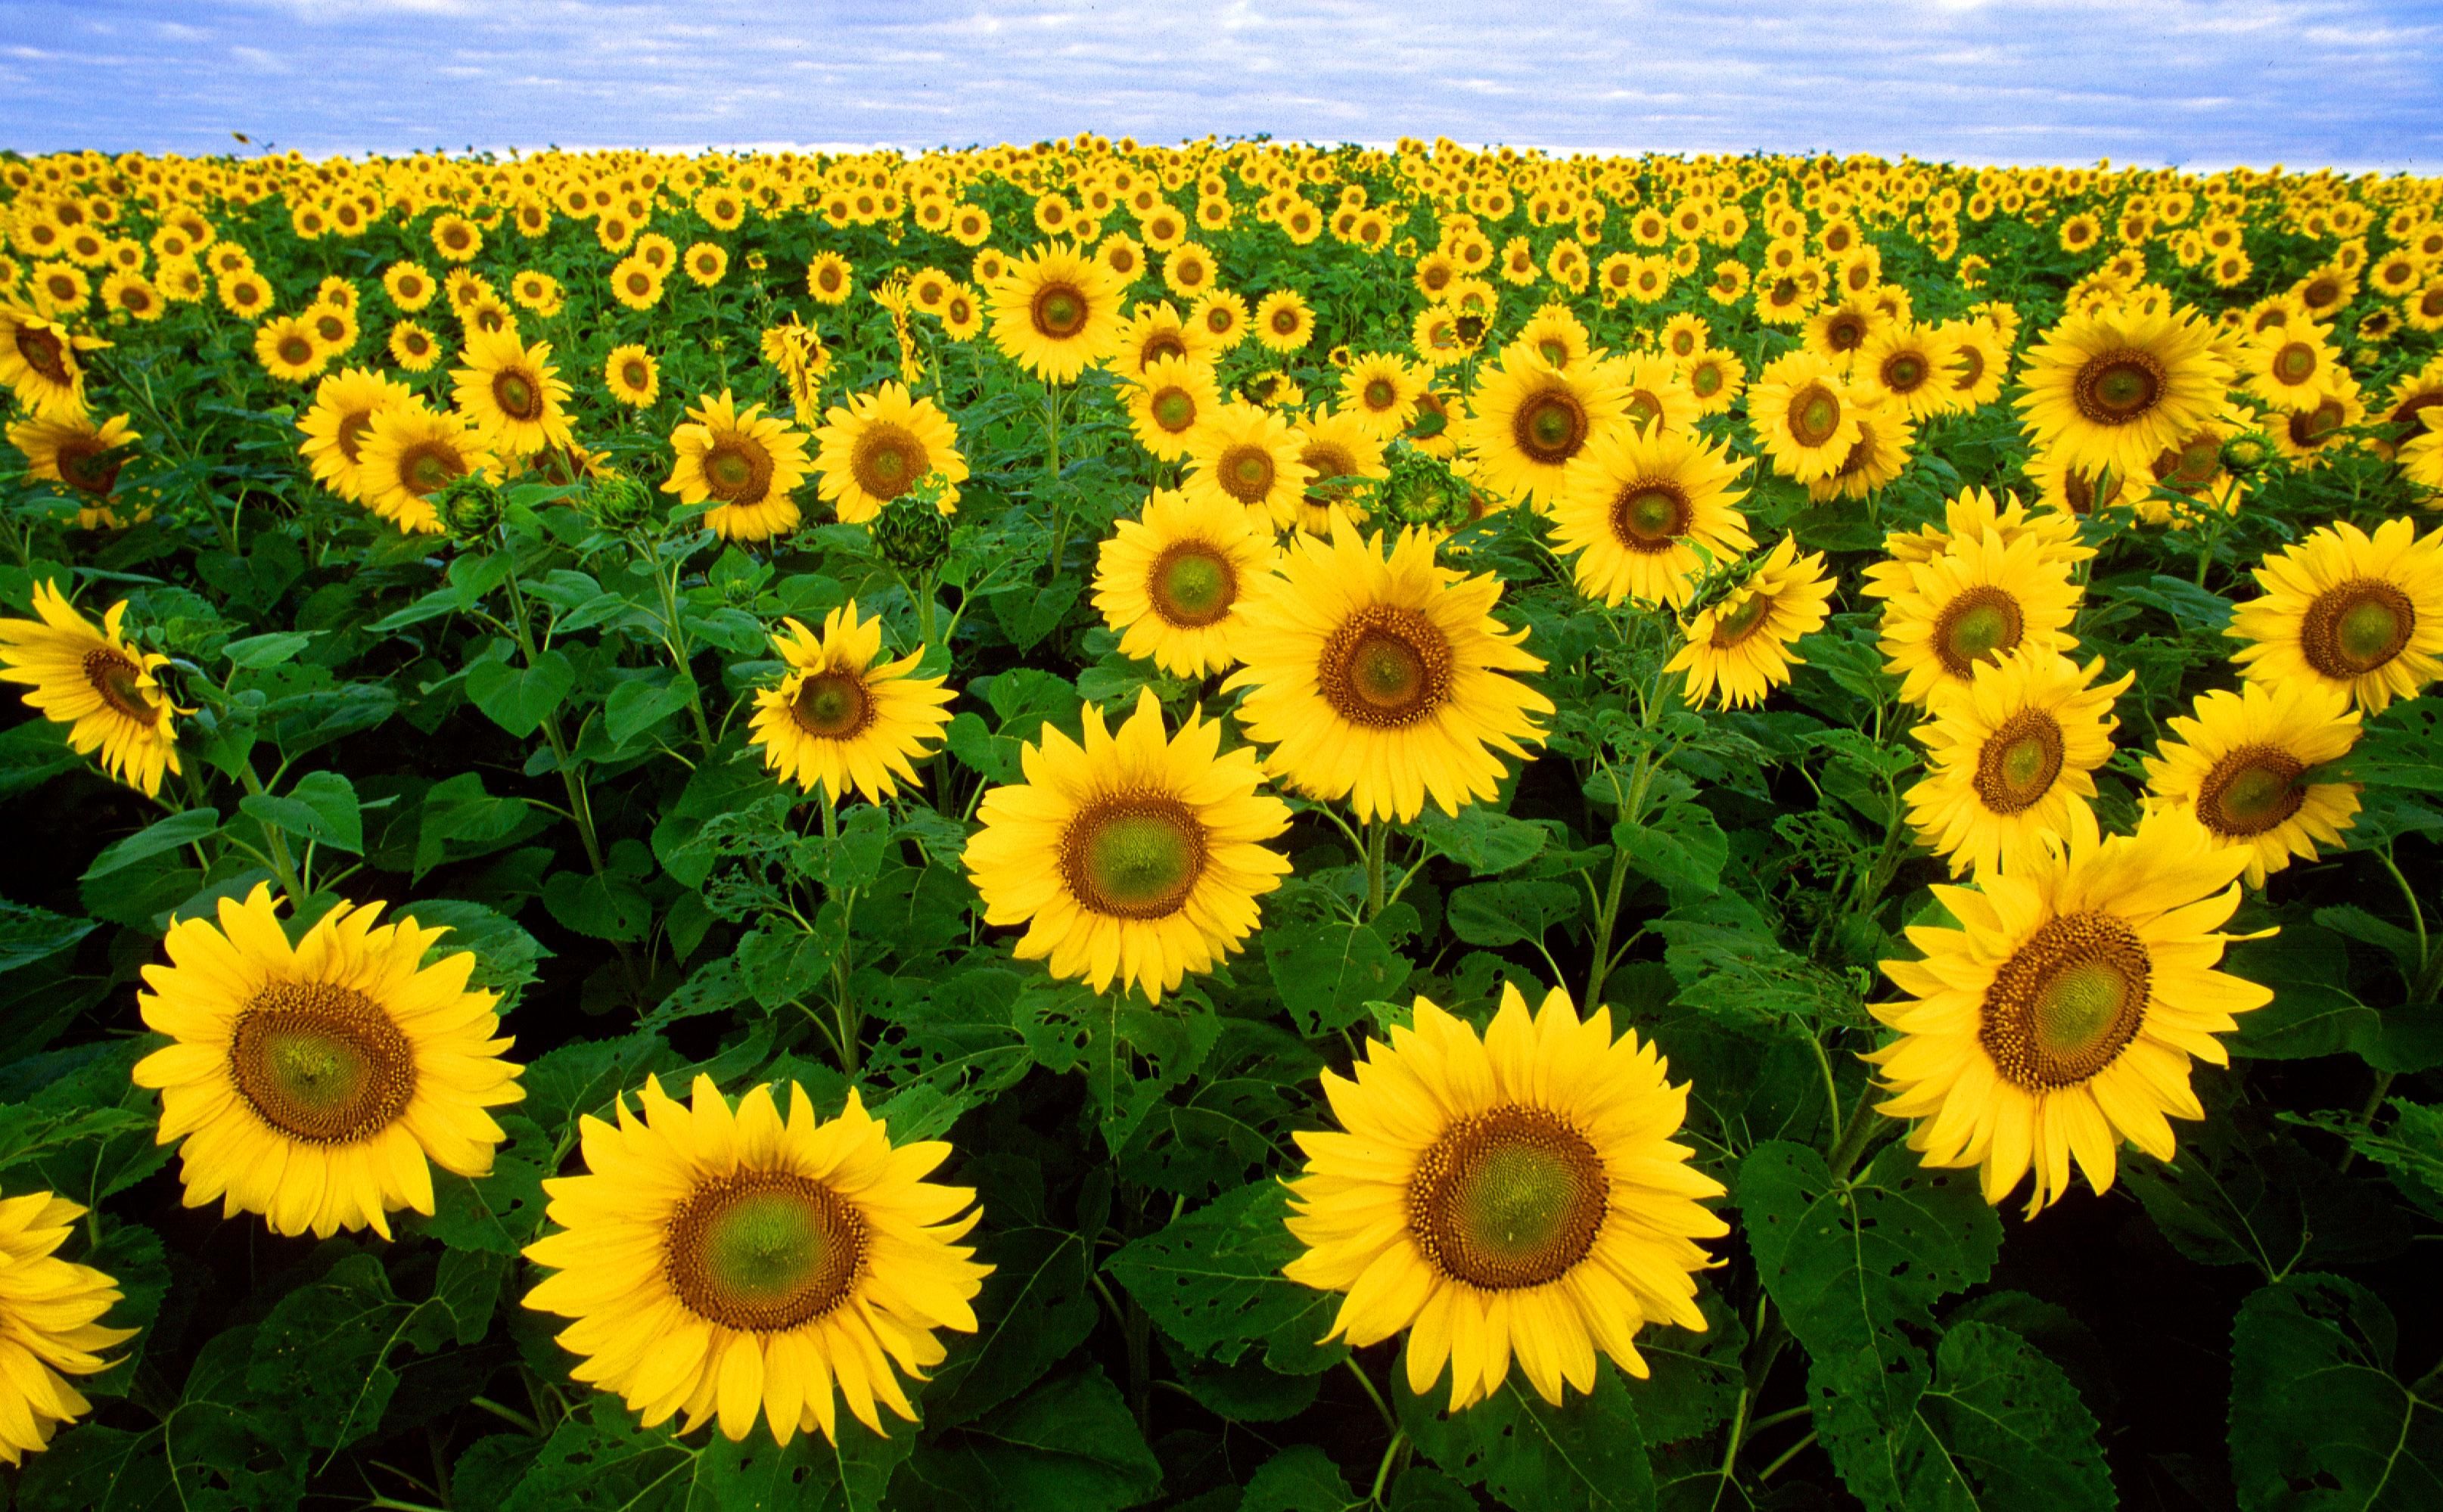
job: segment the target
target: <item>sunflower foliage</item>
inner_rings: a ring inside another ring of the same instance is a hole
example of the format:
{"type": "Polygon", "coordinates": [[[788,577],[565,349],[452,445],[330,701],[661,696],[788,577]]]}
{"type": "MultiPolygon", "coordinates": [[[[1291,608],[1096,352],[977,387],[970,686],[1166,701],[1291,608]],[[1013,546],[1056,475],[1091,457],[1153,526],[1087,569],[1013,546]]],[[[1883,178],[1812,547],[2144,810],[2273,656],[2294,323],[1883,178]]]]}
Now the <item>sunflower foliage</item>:
{"type": "Polygon", "coordinates": [[[2443,1342],[2430,1256],[2443,1230],[2443,192],[2433,180],[1789,158],[1605,157],[1081,138],[921,155],[593,154],[342,160],[0,155],[1,674],[22,695],[0,747],[0,1459],[21,1507],[1514,1509],[2403,1507],[2443,1501],[2443,1342]]]}

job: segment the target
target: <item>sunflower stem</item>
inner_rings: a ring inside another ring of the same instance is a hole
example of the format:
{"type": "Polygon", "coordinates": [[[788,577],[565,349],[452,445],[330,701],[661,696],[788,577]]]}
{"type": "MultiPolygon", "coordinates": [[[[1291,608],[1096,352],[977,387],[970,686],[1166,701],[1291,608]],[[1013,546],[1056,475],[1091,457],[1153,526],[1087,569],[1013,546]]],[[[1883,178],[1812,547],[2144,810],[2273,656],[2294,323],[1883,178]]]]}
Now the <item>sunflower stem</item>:
{"type": "Polygon", "coordinates": [[[1757,1474],[1759,1482],[1769,1479],[1790,1461],[1816,1442],[1818,1435],[1816,1430],[1811,1430],[1757,1474]]]}
{"type": "Polygon", "coordinates": [[[1380,915],[1386,905],[1387,856],[1389,826],[1387,819],[1378,817],[1371,823],[1367,836],[1366,858],[1368,897],[1366,916],[1368,921],[1380,915]]]}
{"type": "Polygon", "coordinates": [[[1827,1162],[1831,1180],[1845,1181],[1850,1171],[1865,1152],[1883,1120],[1868,1117],[1875,1087],[1871,1077],[1863,1087],[1846,1120],[1846,1125],[1827,1162]]]}
{"type": "Polygon", "coordinates": [[[1368,1493],[1368,1502],[1381,1506],[1386,1487],[1396,1460],[1408,1443],[1404,1430],[1395,1429],[1392,1439],[1387,1446],[1380,1462],[1368,1493]]]}
{"type": "Polygon", "coordinates": [[[535,1437],[547,1437],[547,1432],[536,1419],[512,1408],[485,1396],[478,1395],[470,1399],[470,1405],[492,1413],[520,1428],[535,1437]]]}
{"type": "Polygon", "coordinates": [[[1722,1493],[1733,1481],[1736,1458],[1744,1441],[1746,1419],[1751,1398],[1751,1390],[1743,1384],[1736,1399],[1713,1503],[1718,1505],[1722,1493]]]}
{"type": "Polygon", "coordinates": [[[1404,1434],[1395,1413],[1353,1354],[1343,1357],[1343,1363],[1361,1385],[1382,1417],[1387,1428],[1393,1433],[1395,1440],[1404,1434]]]}

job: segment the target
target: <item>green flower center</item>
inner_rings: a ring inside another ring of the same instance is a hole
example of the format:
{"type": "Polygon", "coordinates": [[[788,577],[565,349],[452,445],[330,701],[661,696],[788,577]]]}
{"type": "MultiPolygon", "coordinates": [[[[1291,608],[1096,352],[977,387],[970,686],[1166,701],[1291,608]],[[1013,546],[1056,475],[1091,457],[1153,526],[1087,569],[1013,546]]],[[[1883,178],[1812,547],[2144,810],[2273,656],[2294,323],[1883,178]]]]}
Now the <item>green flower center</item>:
{"type": "Polygon", "coordinates": [[[2297,781],[2306,768],[2297,758],[2276,746],[2255,744],[2235,749],[2222,756],[2200,784],[2195,812],[2207,828],[2227,838],[2249,838],[2276,829],[2296,813],[2305,801],[2306,792],[2297,781]]]}
{"type": "Polygon", "coordinates": [[[859,488],[872,498],[888,501],[906,492],[930,468],[929,454],[922,442],[911,432],[895,424],[878,423],[867,426],[859,436],[851,460],[851,471],[859,488]]]}
{"type": "Polygon", "coordinates": [[[1224,491],[1244,505],[1265,501],[1272,488],[1277,469],[1271,453],[1260,446],[1243,445],[1231,447],[1223,453],[1215,470],[1218,481],[1224,491]]]}
{"type": "Polygon", "coordinates": [[[1984,807],[1994,814],[2009,815],[2024,811],[2045,797],[2064,768],[2064,735],[2054,716],[2042,710],[2024,709],[2009,717],[1982,745],[1974,785],[1984,807]]]}
{"type": "Polygon", "coordinates": [[[671,1214],[664,1246],[664,1273],[683,1304],[708,1321],[742,1332],[785,1332],[826,1315],[848,1296],[863,1273],[869,1244],[866,1221],[855,1207],[817,1181],[781,1171],[740,1171],[700,1185],[671,1214]]]}
{"type": "Polygon", "coordinates": [[[733,433],[717,442],[705,455],[701,467],[708,493],[726,504],[740,505],[761,503],[769,490],[772,472],[771,459],[761,445],[744,436],[733,433]]]}
{"type": "Polygon", "coordinates": [[[1956,677],[1968,678],[1976,663],[1993,661],[2018,646],[2024,632],[2024,617],[2016,599],[1999,588],[1982,584],[1960,595],[1943,610],[1935,628],[1934,649],[1942,665],[1956,677]]]}
{"type": "Polygon", "coordinates": [[[429,495],[468,471],[463,458],[453,449],[441,443],[423,443],[411,449],[403,458],[398,468],[400,482],[412,493],[420,498],[429,495]]]}
{"type": "Polygon", "coordinates": [[[2407,593],[2390,581],[2361,577],[2324,591],[2310,605],[2301,624],[2301,654],[2316,671],[2330,679],[2347,681],[2367,674],[2391,662],[2405,649],[2417,625],[2417,609],[2407,593]]]}
{"type": "Polygon", "coordinates": [[[1791,433],[1801,446],[1811,448],[1821,447],[1829,443],[1839,430],[1842,410],[1839,398],[1821,383],[1811,383],[1792,397],[1788,410],[1788,423],[1791,433]]]}
{"type": "Polygon", "coordinates": [[[1049,282],[1037,292],[1031,303],[1032,321],[1040,334],[1056,339],[1065,339],[1075,337],[1088,321],[1088,304],[1081,291],[1065,284],[1049,282]]]}
{"type": "Polygon", "coordinates": [[[1632,552],[1649,554],[1668,551],[1688,529],[1694,508],[1685,491],[1675,481],[1647,479],[1632,483],[1617,496],[1612,512],[1613,536],[1620,545],[1632,552]]]}
{"type": "Polygon", "coordinates": [[[2124,920],[2100,911],[2065,915],[2047,921],[1998,970],[1982,1004],[1978,1038],[1999,1075],[2027,1090],[2041,1091],[2083,1084],[2112,1064],[2142,1027],[2151,983],[2151,960],[2143,940],[2124,920]]]}
{"type": "Polygon", "coordinates": [[[331,983],[276,983],[260,992],[239,1014],[232,1030],[228,1061],[236,1093],[268,1124],[291,1138],[314,1143],[346,1143],[365,1139],[388,1127],[403,1114],[415,1089],[417,1073],[413,1047],[378,1004],[362,993],[331,983]]]}
{"type": "Polygon", "coordinates": [[[1236,596],[1236,574],[1226,556],[1201,542],[1179,542],[1166,549],[1148,574],[1148,591],[1152,605],[1165,620],[1178,627],[1200,628],[1219,622],[1228,614],[1236,596]]]}
{"type": "Polygon", "coordinates": [[[1401,727],[1424,719],[1449,698],[1453,665],[1447,637],[1419,611],[1375,604],[1358,610],[1327,640],[1317,668],[1319,691],[1327,703],[1346,720],[1372,727],[1401,727]]]}
{"type": "Polygon", "coordinates": [[[2090,424],[2116,426],[2133,422],[2150,411],[2159,399],[2166,380],[2163,368],[2151,355],[2132,349],[2120,349],[2089,359],[2076,373],[2071,384],[2073,404],[2090,424]]]}
{"type": "Polygon", "coordinates": [[[1428,1261],[1448,1277],[1483,1290],[1508,1290],[1544,1284],[1563,1277],[1590,1251],[1608,1211],[1608,1174],[1591,1143],[1568,1120],[1541,1108],[1513,1103],[1456,1120],[1422,1157],[1406,1192],[1410,1231],[1428,1261]]]}
{"type": "Polygon", "coordinates": [[[2296,386],[2308,382],[2314,375],[2318,367],[2317,355],[2313,348],[2305,343],[2294,341],[2286,344],[2278,351],[2270,365],[2272,375],[2285,386],[2296,386]]]}
{"type": "Polygon", "coordinates": [[[524,373],[505,371],[495,376],[492,387],[495,401],[504,413],[513,420],[531,423],[540,419],[543,412],[540,391],[524,373]]]}
{"type": "Polygon", "coordinates": [[[1717,617],[1710,643],[1717,649],[1728,648],[1739,644],[1761,628],[1773,603],[1773,596],[1768,592],[1751,591],[1737,602],[1722,609],[1717,617]]]}
{"type": "Polygon", "coordinates": [[[1913,353],[1901,353],[1888,358],[1882,369],[1883,386],[1897,393],[1906,393],[1922,385],[1930,371],[1920,355],[1913,353]]]}
{"type": "Polygon", "coordinates": [[[1158,428],[1172,434],[1184,432],[1192,427],[1196,419],[1197,408],[1193,397],[1182,389],[1168,388],[1157,392],[1148,406],[1149,412],[1158,428]]]}
{"type": "Polygon", "coordinates": [[[810,736],[828,739],[847,739],[861,732],[872,722],[874,712],[872,698],[862,680],[845,669],[835,668],[810,674],[801,683],[791,705],[799,725],[810,736]]]}
{"type": "Polygon", "coordinates": [[[1089,911],[1128,920],[1156,920],[1176,913],[1189,898],[1208,858],[1204,826],[1185,804],[1167,795],[1109,798],[1089,807],[1073,821],[1061,845],[1061,866],[1072,895],[1089,911]]]}
{"type": "Polygon", "coordinates": [[[1518,449],[1534,462],[1552,466],[1565,463],[1581,449],[1589,431],[1588,412],[1573,394],[1562,390],[1549,389],[1533,395],[1517,410],[1512,429],[1518,449]]]}

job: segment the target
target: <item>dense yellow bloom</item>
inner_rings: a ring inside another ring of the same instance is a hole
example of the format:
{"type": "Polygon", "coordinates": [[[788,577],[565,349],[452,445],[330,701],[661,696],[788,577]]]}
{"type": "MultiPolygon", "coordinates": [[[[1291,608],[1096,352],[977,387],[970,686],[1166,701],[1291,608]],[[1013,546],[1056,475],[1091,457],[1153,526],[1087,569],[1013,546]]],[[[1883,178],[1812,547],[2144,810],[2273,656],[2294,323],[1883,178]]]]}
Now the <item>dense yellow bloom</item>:
{"type": "Polygon", "coordinates": [[[1664,668],[1684,673],[1684,699],[1693,706],[1717,696],[1723,708],[1746,707],[1761,702],[1773,687],[1789,683],[1791,666],[1804,664],[1790,647],[1826,624],[1834,585],[1820,552],[1798,557],[1794,537],[1787,535],[1741,584],[1729,590],[1718,602],[1699,611],[1683,624],[1683,646],[1664,668]]]}
{"type": "Polygon", "coordinates": [[[163,774],[182,772],[175,745],[174,716],[178,711],[154,674],[170,661],[163,654],[141,651],[122,638],[120,628],[128,605],[123,601],[111,607],[98,629],[71,606],[52,580],[37,582],[31,597],[38,619],[0,619],[0,680],[30,686],[24,701],[52,722],[68,725],[68,744],[80,756],[100,751],[101,767],[114,778],[149,795],[157,794],[163,774]]]}
{"type": "Polygon", "coordinates": [[[508,457],[528,456],[548,446],[570,445],[571,428],[563,406],[571,392],[550,362],[550,344],[524,345],[514,331],[470,333],[464,355],[467,366],[452,371],[456,409],[472,418],[493,450],[508,457]]]}
{"type": "Polygon", "coordinates": [[[1187,434],[1185,448],[1186,467],[1181,490],[1193,500],[1233,501],[1269,528],[1283,529],[1295,525],[1312,471],[1300,459],[1299,435],[1289,420],[1276,411],[1243,404],[1223,404],[1187,434]]]}
{"type": "Polygon", "coordinates": [[[1575,578],[1580,592],[1614,606],[1628,598],[1683,607],[1702,575],[1726,565],[1755,545],[1736,506],[1746,490],[1734,486],[1750,463],[1691,433],[1624,427],[1597,435],[1570,465],[1565,490],[1553,505],[1556,552],[1576,555],[1575,578]]]}
{"type": "Polygon", "coordinates": [[[358,454],[358,498],[363,504],[408,534],[439,534],[444,528],[429,497],[454,479],[473,473],[494,476],[498,462],[471,420],[453,411],[433,411],[419,402],[406,402],[374,411],[358,454]]]}
{"type": "Polygon", "coordinates": [[[299,451],[307,460],[314,477],[339,498],[354,502],[364,502],[365,485],[362,467],[365,445],[377,415],[387,410],[415,402],[407,387],[367,369],[350,369],[323,378],[318,387],[314,404],[298,422],[304,438],[299,451]]]}
{"type": "Polygon", "coordinates": [[[1054,976],[1084,979],[1098,993],[1133,986],[1152,1001],[1240,949],[1258,922],[1258,898],[1277,888],[1291,863],[1264,845],[1287,829],[1290,811],[1279,799],[1258,792],[1263,774],[1251,747],[1220,752],[1221,725],[1191,713],[1175,738],[1166,738],[1161,706],[1148,687],[1115,735],[1096,704],[1085,705],[1081,745],[1046,722],[1038,741],[1021,748],[1025,781],[989,789],[976,811],[983,828],[968,840],[964,858],[992,924],[1028,926],[1015,950],[1019,959],[1047,958],[1054,976]]]}
{"type": "Polygon", "coordinates": [[[220,899],[217,923],[198,916],[173,923],[163,943],[171,964],[145,966],[138,1003],[146,1026],[174,1042],[135,1065],[135,1084],[162,1092],[159,1143],[182,1141],[181,1176],[189,1208],[221,1199],[224,1214],[263,1213],[275,1232],[321,1237],[369,1227],[387,1239],[390,1211],[434,1211],[428,1161],[465,1177],[487,1175],[503,1132],[487,1110],[522,1100],[520,1067],[502,1059],[511,1041],[498,1037],[497,993],[467,986],[477,958],[465,950],[421,964],[446,929],[420,929],[411,914],[377,927],[382,904],[338,903],[291,946],[267,884],[258,884],[245,901],[220,899]]]}
{"type": "Polygon", "coordinates": [[[1967,684],[1975,665],[2021,649],[2067,652],[2076,643],[2066,633],[2082,596],[2066,562],[2032,532],[2006,541],[1996,529],[1955,539],[1940,556],[1906,565],[1905,575],[1889,588],[1881,627],[1881,647],[1888,659],[1886,669],[1903,679],[1902,699],[1927,704],[1939,686],[1967,684]]]}
{"type": "Polygon", "coordinates": [[[1636,1377],[1650,1374],[1635,1337],[1647,1322],[1705,1331],[1695,1275],[1714,1262],[1698,1241],[1723,1237],[1729,1227],[1701,1204],[1724,1190],[1692,1166],[1693,1149],[1673,1139],[1685,1120],[1688,1087],[1669,1084],[1665,1061],[1631,1029],[1616,1039],[1607,1007],[1581,1020],[1566,991],[1554,988],[1533,1015],[1516,985],[1505,982],[1499,1007],[1484,1035],[1420,996],[1409,1025],[1390,1028],[1388,1045],[1369,1039],[1350,1079],[1325,1070],[1321,1084],[1342,1130],[1295,1134],[1307,1162],[1292,1183],[1290,1230],[1305,1248],[1283,1271],[1301,1284],[1347,1293],[1328,1336],[1364,1348],[1407,1330],[1406,1376],[1412,1393],[1425,1394],[1449,1367],[1454,1412],[1499,1390],[1514,1358],[1538,1395],[1558,1406],[1567,1387],[1594,1390],[1598,1349],[1636,1377]]]}
{"type": "Polygon", "coordinates": [[[2338,847],[2360,807],[2356,783],[2303,781],[2305,773],[2346,756],[2358,738],[2360,716],[2340,689],[2303,681],[2274,683],[2252,680],[2236,692],[2210,691],[2197,697],[2193,717],[2173,717],[2166,721],[2177,739],[2165,740],[2158,755],[2144,757],[2151,799],[2192,814],[2219,843],[2249,851],[2248,884],[2262,887],[2268,873],[2286,868],[2293,857],[2313,860],[2319,844],[2338,847]]]}
{"type": "Polygon", "coordinates": [[[743,1441],[762,1419],[781,1445],[816,1428],[836,1443],[838,1401],[873,1433],[886,1433],[875,1407],[916,1420],[897,1374],[918,1378],[947,1357],[937,1330],[975,1331],[972,1303],[989,1270],[960,1241],[981,1221],[973,1191],[926,1180],[953,1152],[940,1140],[894,1145],[852,1087],[838,1118],[819,1120],[802,1085],[790,1082],[785,1121],[768,1084],[750,1088],[734,1110],[707,1076],[695,1079],[689,1106],[678,1103],[649,1075],[634,1116],[624,1094],[614,1102],[615,1123],[588,1115],[579,1120],[585,1172],[544,1181],[554,1230],[525,1248],[525,1257],[553,1272],[526,1293],[524,1306],[574,1320],[557,1340],[579,1358],[571,1375],[621,1396],[649,1429],[679,1414],[681,1433],[714,1418],[726,1438],[743,1441]]]}
{"type": "Polygon", "coordinates": [[[1123,390],[1123,401],[1129,412],[1132,433],[1143,446],[1159,461],[1175,462],[1186,459],[1199,428],[1219,417],[1224,407],[1209,365],[1189,357],[1153,357],[1123,390]]]}
{"type": "Polygon", "coordinates": [[[990,286],[994,342],[1028,372],[1050,382],[1068,382],[1111,355],[1119,337],[1120,282],[1100,262],[1068,247],[1048,246],[1011,261],[1001,279],[990,286]]]}
{"type": "Polygon", "coordinates": [[[1748,393],[1748,409],[1761,447],[1777,472],[1804,483],[1833,477],[1859,441],[1858,402],[1838,371],[1828,360],[1808,351],[1791,352],[1766,365],[1748,393]]]}
{"type": "Polygon", "coordinates": [[[1597,434],[1625,425],[1626,398],[1610,367],[1589,363],[1569,368],[1553,367],[1534,354],[1511,355],[1480,376],[1470,403],[1470,417],[1456,428],[1458,443],[1475,457],[1477,483],[1515,501],[1548,505],[1567,489],[1569,466],[1597,434]]]}
{"type": "Polygon", "coordinates": [[[612,349],[605,358],[604,378],[606,387],[615,400],[629,408],[641,409],[651,406],[658,396],[660,377],[658,361],[640,344],[624,344],[612,349]]]}
{"type": "Polygon", "coordinates": [[[898,781],[922,785],[910,760],[925,756],[950,719],[944,707],[953,699],[942,677],[915,676],[924,649],[894,661],[883,660],[880,618],[860,619],[854,601],[828,613],[819,637],[791,616],[770,642],[790,670],[780,685],[758,691],[750,742],[762,749],[765,765],[783,782],[794,781],[809,792],[821,786],[829,802],[842,802],[853,792],[877,803],[896,793],[898,781]]]}
{"type": "Polygon", "coordinates": [[[706,396],[671,436],[674,463],[671,476],[660,486],[679,496],[682,505],[714,501],[705,523],[725,539],[757,541],[783,535],[795,528],[802,516],[792,491],[802,483],[809,468],[804,435],[783,419],[763,413],[761,404],[737,408],[729,390],[717,397],[706,396]]]}
{"type": "Polygon", "coordinates": [[[56,1428],[89,1412],[89,1401],[64,1377],[98,1374],[112,1364],[99,1354],[134,1337],[138,1330],[106,1326],[99,1321],[121,1297],[116,1280],[94,1267],[60,1260],[55,1253],[88,1210],[48,1191],[31,1191],[0,1200],[0,1460],[18,1466],[26,1454],[46,1449],[56,1428]]]}
{"type": "Polygon", "coordinates": [[[1391,354],[1366,354],[1353,358],[1341,374],[1342,412],[1354,416],[1377,440],[1388,441],[1404,430],[1416,412],[1418,397],[1426,385],[1403,358],[1391,354]]]}
{"type": "Polygon", "coordinates": [[[2038,445],[2057,452],[2064,463],[2093,472],[2105,468],[2123,477],[2142,478],[2155,459],[2221,408],[2232,373],[2229,363],[2213,347],[2213,328],[2189,311],[2146,313],[2118,307],[2069,316],[2031,350],[2018,407],[2038,445]]]}
{"type": "Polygon", "coordinates": [[[1183,677],[1199,677],[1229,667],[1237,660],[1229,646],[1233,628],[1243,621],[1250,590],[1269,574],[1276,553],[1270,530],[1258,528],[1249,511],[1230,499],[1156,490],[1147,500],[1137,520],[1121,519],[1099,551],[1093,603],[1108,624],[1120,633],[1120,650],[1183,677]]]}
{"type": "Polygon", "coordinates": [[[2249,643],[2232,655],[2247,679],[2275,684],[2314,683],[2348,693],[2366,713],[2380,713],[2394,699],[2413,697],[2443,671],[2443,529],[2418,537],[2413,520],[2398,518],[2380,524],[2371,536],[2346,520],[2324,527],[2253,570],[2262,595],[2239,606],[2225,633],[2249,643]]]}
{"type": "Polygon", "coordinates": [[[1927,747],[1928,775],[1905,794],[1920,842],[1949,860],[1952,875],[1993,872],[2044,839],[2066,832],[2071,811],[2087,811],[2096,792],[2091,774],[2113,755],[2111,704],[2131,683],[2134,673],[2097,686],[2101,657],[2082,668],[2056,652],[2021,650],[1975,665],[1968,682],[1938,687],[1925,721],[1911,733],[1927,747]]]}
{"type": "Polygon", "coordinates": [[[967,465],[957,449],[957,434],[948,418],[928,399],[914,399],[903,385],[888,381],[872,393],[853,397],[845,407],[833,407],[815,438],[818,449],[814,463],[820,497],[834,504],[838,519],[847,524],[871,521],[887,503],[912,489],[929,476],[939,476],[944,489],[940,501],[946,511],[959,499],[958,484],[968,477],[967,465]]]}
{"type": "Polygon", "coordinates": [[[1901,1036],[1869,1055],[1892,1095],[1878,1110],[1914,1122],[1908,1142],[1931,1167],[1977,1167],[1985,1198],[1997,1205],[2033,1171],[2030,1217],[2067,1191],[2072,1160],[2098,1193],[2112,1185],[2122,1140],[2162,1161],[2174,1157],[2177,1143],[2166,1117],[2203,1118],[2189,1080],[2190,1056],[2228,1064],[2217,1035],[2236,1028],[2233,1016],[2269,1002],[2269,991],[2213,969],[2231,937],[2214,932],[2236,908],[2249,851],[2218,845],[2190,815],[2166,810],[2145,816],[2134,836],[2101,837],[2091,814],[2080,809],[2061,843],[2032,848],[1975,888],[1937,885],[1935,895],[1959,927],[1911,926],[1906,933],[1923,959],[1883,961],[1883,970],[1908,999],[1870,1009],[1901,1036]]]}

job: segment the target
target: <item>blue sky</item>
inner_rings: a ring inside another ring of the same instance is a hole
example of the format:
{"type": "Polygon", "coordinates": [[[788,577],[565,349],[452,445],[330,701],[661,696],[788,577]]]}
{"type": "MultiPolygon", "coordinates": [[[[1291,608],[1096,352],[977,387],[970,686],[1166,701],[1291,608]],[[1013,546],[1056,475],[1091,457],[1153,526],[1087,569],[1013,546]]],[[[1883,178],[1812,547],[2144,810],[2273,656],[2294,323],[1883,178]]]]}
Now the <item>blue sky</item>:
{"type": "Polygon", "coordinates": [[[712,4],[663,7],[597,0],[0,0],[0,146],[31,152],[81,146],[217,153],[234,131],[315,154],[446,147],[811,144],[959,145],[1098,131],[1162,142],[1210,133],[1387,143],[1402,134],[1571,150],[1870,151],[1968,161],[2305,164],[2443,172],[2443,2],[2390,0],[1773,0],[1749,8],[1677,0],[1361,4],[1351,0],[1078,0],[1055,6],[923,0],[889,5],[712,4]]]}

